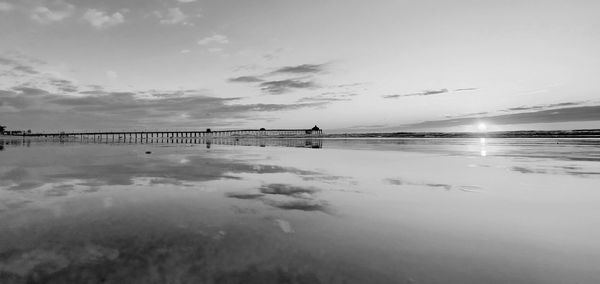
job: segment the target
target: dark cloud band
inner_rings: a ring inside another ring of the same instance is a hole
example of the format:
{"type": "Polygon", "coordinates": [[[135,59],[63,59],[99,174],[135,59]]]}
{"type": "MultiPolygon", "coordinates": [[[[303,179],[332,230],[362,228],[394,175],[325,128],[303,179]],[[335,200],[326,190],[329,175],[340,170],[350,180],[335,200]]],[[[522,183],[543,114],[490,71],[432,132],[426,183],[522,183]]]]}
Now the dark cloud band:
{"type": "Polygon", "coordinates": [[[439,94],[448,93],[448,89],[447,89],[443,88],[445,89],[435,90],[426,90],[421,92],[415,93],[405,94],[387,95],[383,96],[383,98],[387,98],[389,99],[402,97],[421,96],[426,96],[439,94]]]}
{"type": "Polygon", "coordinates": [[[403,126],[407,128],[439,128],[469,125],[475,124],[482,120],[487,121],[491,123],[500,125],[519,124],[553,123],[564,122],[591,121],[600,121],[600,105],[594,106],[585,106],[562,108],[510,114],[492,116],[472,117],[442,120],[428,121],[403,126]]]}

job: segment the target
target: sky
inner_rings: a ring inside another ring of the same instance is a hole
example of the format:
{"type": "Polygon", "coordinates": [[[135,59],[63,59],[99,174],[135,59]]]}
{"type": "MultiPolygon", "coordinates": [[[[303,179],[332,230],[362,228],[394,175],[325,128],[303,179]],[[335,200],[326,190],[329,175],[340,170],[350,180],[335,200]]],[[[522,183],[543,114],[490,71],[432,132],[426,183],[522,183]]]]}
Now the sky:
{"type": "Polygon", "coordinates": [[[105,129],[188,129],[309,128],[316,124],[327,132],[422,131],[494,131],[528,129],[571,129],[600,128],[600,89],[597,78],[600,73],[600,1],[512,0],[394,1],[320,0],[265,0],[243,1],[221,0],[0,0],[0,124],[12,129],[54,130],[105,129]]]}

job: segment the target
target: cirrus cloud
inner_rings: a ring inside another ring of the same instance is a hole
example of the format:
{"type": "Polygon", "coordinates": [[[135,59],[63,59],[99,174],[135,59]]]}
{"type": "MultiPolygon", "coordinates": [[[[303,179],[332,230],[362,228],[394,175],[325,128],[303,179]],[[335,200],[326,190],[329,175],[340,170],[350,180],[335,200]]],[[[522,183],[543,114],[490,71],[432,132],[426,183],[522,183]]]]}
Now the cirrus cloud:
{"type": "Polygon", "coordinates": [[[197,44],[200,45],[221,44],[228,44],[229,42],[229,40],[227,36],[219,34],[214,34],[214,35],[207,37],[201,39],[197,41],[197,44]]]}
{"type": "Polygon", "coordinates": [[[294,74],[303,73],[317,73],[323,71],[324,67],[325,64],[301,64],[303,65],[292,66],[288,66],[282,67],[274,71],[273,73],[296,73],[294,74]]]}
{"type": "Polygon", "coordinates": [[[414,93],[404,94],[386,95],[382,97],[384,98],[389,98],[387,99],[403,97],[420,96],[426,96],[438,94],[448,93],[448,89],[444,88],[445,89],[433,90],[427,90],[420,92],[414,93]]]}
{"type": "Polygon", "coordinates": [[[478,90],[478,88],[470,87],[468,88],[461,88],[455,89],[451,91],[446,88],[435,90],[425,90],[420,92],[404,94],[384,95],[383,98],[390,99],[398,98],[403,97],[424,96],[428,96],[441,94],[453,92],[465,92],[478,90]]]}
{"type": "Polygon", "coordinates": [[[119,12],[116,12],[111,15],[103,11],[95,9],[88,9],[85,13],[82,18],[90,24],[97,29],[103,29],[115,26],[124,23],[125,19],[123,13],[119,12]]]}
{"type": "Polygon", "coordinates": [[[229,82],[235,82],[248,83],[259,82],[263,82],[264,80],[258,77],[254,76],[239,76],[241,77],[237,77],[228,79],[229,82]]]}
{"type": "Polygon", "coordinates": [[[171,25],[180,24],[190,24],[188,23],[187,23],[188,15],[184,14],[181,10],[180,8],[176,7],[174,8],[169,8],[166,13],[156,12],[155,11],[156,16],[160,19],[160,23],[163,24],[171,25]]]}
{"type": "Polygon", "coordinates": [[[71,16],[75,10],[75,6],[71,4],[61,1],[56,1],[52,7],[50,8],[46,6],[37,6],[32,10],[30,15],[31,19],[40,24],[48,24],[61,21],[71,16]]]}
{"type": "Polygon", "coordinates": [[[263,82],[259,85],[262,90],[270,94],[280,94],[288,92],[292,89],[299,89],[314,88],[318,85],[311,81],[305,81],[297,79],[283,79],[285,80],[267,81],[263,82]]]}

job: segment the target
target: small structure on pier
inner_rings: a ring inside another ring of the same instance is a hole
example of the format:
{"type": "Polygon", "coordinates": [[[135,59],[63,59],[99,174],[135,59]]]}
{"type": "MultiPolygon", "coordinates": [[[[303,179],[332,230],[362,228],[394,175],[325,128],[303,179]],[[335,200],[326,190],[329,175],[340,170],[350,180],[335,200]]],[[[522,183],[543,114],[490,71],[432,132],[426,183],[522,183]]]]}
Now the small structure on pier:
{"type": "Polygon", "coordinates": [[[316,124],[312,129],[306,130],[305,134],[321,134],[321,130],[316,124]]]}

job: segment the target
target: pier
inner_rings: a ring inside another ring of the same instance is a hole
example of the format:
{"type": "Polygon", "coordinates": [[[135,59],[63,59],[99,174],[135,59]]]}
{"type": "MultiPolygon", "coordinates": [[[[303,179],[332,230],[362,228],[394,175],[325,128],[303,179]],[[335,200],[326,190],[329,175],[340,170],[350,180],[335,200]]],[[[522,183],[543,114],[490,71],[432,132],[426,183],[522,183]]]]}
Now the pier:
{"type": "Polygon", "coordinates": [[[115,141],[120,140],[135,140],[163,138],[169,139],[190,138],[210,139],[215,138],[240,137],[318,137],[323,134],[323,130],[315,126],[310,129],[268,129],[263,128],[259,129],[219,130],[215,130],[207,129],[202,131],[198,130],[147,130],[125,131],[80,131],[40,132],[6,131],[2,134],[10,136],[36,137],[53,138],[77,138],[89,140],[111,140],[115,141]]]}

